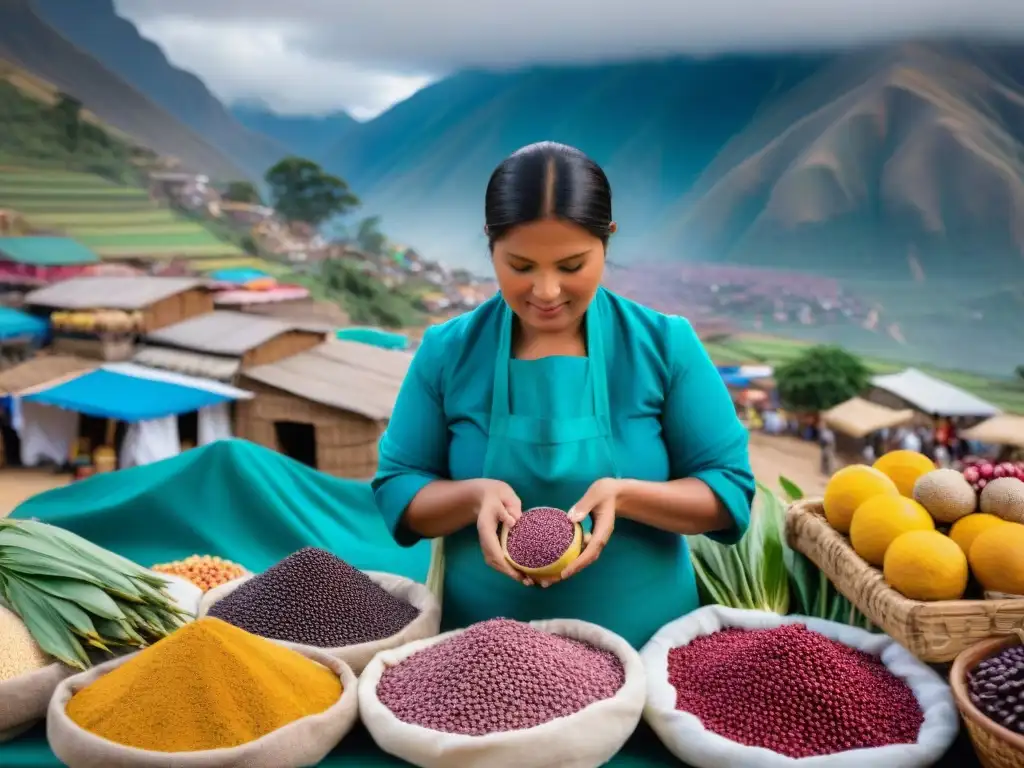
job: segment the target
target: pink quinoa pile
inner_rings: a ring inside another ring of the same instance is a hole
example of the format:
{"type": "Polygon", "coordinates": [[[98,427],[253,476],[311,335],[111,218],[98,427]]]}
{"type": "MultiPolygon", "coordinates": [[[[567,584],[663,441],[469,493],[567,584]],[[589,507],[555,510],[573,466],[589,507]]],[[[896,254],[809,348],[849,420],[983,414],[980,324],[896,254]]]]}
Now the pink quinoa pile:
{"type": "Polygon", "coordinates": [[[672,649],[669,654],[669,680],[677,692],[676,708],[697,715],[706,729],[738,743],[765,748],[793,758],[827,755],[850,750],[916,742],[924,716],[908,684],[893,675],[877,657],[838,643],[797,623],[776,628],[760,630],[729,629],[697,638],[688,645],[672,649]]]}
{"type": "Polygon", "coordinates": [[[526,568],[541,568],[556,562],[568,549],[572,542],[576,529],[564,511],[548,507],[535,507],[524,512],[520,519],[509,531],[507,542],[507,552],[515,563],[526,568]]]}
{"type": "Polygon", "coordinates": [[[578,712],[593,703],[614,696],[625,682],[624,668],[617,656],[580,641],[543,632],[524,623],[506,619],[494,619],[473,625],[462,633],[413,654],[398,665],[386,669],[377,686],[378,699],[402,721],[440,732],[475,736],[530,728],[578,712]]]}

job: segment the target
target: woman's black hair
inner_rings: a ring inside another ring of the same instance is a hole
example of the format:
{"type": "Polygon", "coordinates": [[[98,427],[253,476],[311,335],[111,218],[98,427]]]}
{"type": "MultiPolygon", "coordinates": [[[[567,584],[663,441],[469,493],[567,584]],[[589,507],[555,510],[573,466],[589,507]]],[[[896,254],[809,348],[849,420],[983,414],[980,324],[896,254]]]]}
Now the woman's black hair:
{"type": "Polygon", "coordinates": [[[540,142],[523,147],[502,161],[492,174],[487,186],[485,200],[486,231],[491,249],[514,227],[548,218],[557,218],[579,225],[606,244],[612,232],[611,188],[606,175],[600,166],[578,149],[554,142],[540,142]]]}

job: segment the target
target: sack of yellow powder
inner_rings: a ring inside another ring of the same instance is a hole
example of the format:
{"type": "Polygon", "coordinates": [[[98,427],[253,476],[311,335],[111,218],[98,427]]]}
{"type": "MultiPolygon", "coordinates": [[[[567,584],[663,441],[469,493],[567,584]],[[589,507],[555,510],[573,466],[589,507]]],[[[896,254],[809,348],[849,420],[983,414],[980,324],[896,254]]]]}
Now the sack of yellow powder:
{"type": "Polygon", "coordinates": [[[359,675],[377,653],[437,635],[441,621],[441,604],[426,585],[395,574],[357,570],[334,555],[323,550],[307,547],[282,560],[261,574],[244,576],[208,591],[200,602],[198,616],[215,616],[262,637],[319,648],[344,661],[359,675]]]}
{"type": "Polygon", "coordinates": [[[270,641],[211,617],[189,624],[142,651],[106,663],[63,681],[55,691],[47,713],[47,738],[56,757],[69,768],[296,768],[318,764],[351,729],[357,718],[356,676],[345,663],[317,650],[270,641]]]}
{"type": "Polygon", "coordinates": [[[45,716],[49,700],[58,684],[73,672],[71,668],[56,662],[44,653],[19,616],[0,605],[0,743],[13,739],[45,716]]]}

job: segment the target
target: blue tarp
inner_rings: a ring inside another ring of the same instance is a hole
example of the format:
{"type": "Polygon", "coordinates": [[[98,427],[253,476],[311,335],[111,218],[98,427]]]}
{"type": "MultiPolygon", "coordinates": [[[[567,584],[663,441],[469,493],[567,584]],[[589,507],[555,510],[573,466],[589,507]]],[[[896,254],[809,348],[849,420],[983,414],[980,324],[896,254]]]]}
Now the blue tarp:
{"type": "Polygon", "coordinates": [[[44,320],[12,308],[0,307],[0,340],[24,336],[28,336],[41,340],[48,334],[48,323],[44,320]]]}
{"type": "Polygon", "coordinates": [[[99,369],[51,388],[25,396],[23,400],[53,406],[91,416],[133,422],[192,412],[204,407],[231,400],[230,396],[163,381],[132,376],[99,369]]]}
{"type": "Polygon", "coordinates": [[[722,376],[723,380],[728,387],[745,388],[750,386],[752,379],[749,377],[733,373],[723,373],[722,376]]]}
{"type": "Polygon", "coordinates": [[[270,276],[265,273],[257,269],[240,267],[217,270],[209,274],[210,279],[219,282],[243,284],[256,280],[264,279],[270,276]]]}
{"type": "Polygon", "coordinates": [[[369,327],[350,327],[338,330],[335,335],[339,340],[356,342],[392,350],[404,350],[408,348],[409,342],[406,336],[399,334],[385,331],[381,329],[369,327]]]}

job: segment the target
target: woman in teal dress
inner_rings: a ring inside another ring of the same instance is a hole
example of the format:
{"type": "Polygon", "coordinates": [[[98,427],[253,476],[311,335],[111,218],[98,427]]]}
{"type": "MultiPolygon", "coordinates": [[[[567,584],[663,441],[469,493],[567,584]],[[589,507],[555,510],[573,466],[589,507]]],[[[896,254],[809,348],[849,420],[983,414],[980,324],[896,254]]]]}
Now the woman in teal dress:
{"type": "Polygon", "coordinates": [[[526,147],[507,158],[493,173],[485,195],[486,230],[500,293],[475,310],[428,329],[410,367],[379,449],[379,470],[372,484],[380,512],[399,543],[443,537],[445,565],[443,596],[444,626],[449,629],[500,616],[518,619],[574,618],[600,624],[641,647],[659,627],[700,605],[684,535],[705,534],[725,543],[735,543],[747,528],[754,489],[746,430],[739,421],[725,385],[690,324],[683,318],[659,313],[600,287],[609,237],[615,232],[609,183],[601,168],[577,149],[547,142],[526,147]],[[499,524],[514,525],[524,510],[538,505],[565,509],[589,531],[582,555],[553,581],[535,584],[503,559],[498,537],[499,524]]]}

